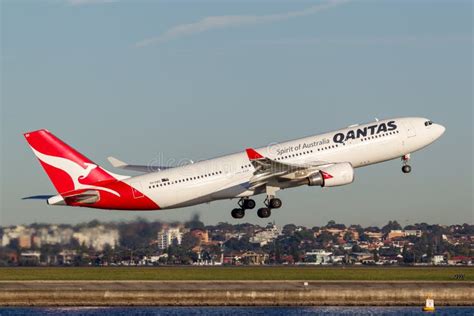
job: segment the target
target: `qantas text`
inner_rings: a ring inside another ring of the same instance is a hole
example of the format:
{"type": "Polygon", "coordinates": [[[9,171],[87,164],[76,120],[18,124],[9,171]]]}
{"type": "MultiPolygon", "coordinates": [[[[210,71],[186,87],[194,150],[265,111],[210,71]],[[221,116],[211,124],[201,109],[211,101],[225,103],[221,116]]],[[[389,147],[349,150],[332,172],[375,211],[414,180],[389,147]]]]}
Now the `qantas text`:
{"type": "Polygon", "coordinates": [[[390,122],[373,125],[355,130],[349,130],[346,134],[342,133],[338,133],[334,135],[333,140],[336,143],[344,143],[349,140],[364,137],[370,136],[372,135],[386,132],[396,130],[397,128],[395,121],[388,121],[390,122]]]}

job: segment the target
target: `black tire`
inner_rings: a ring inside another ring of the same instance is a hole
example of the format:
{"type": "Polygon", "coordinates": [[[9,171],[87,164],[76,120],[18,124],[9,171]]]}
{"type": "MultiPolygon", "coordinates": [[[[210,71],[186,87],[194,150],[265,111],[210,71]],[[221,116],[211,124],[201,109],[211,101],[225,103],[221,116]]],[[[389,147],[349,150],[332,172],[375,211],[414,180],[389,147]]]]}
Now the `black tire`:
{"type": "Polygon", "coordinates": [[[231,216],[236,219],[240,219],[244,217],[245,215],[245,210],[240,208],[236,208],[231,211],[231,216]]]}
{"type": "Polygon", "coordinates": [[[402,168],[402,172],[407,174],[408,173],[412,172],[411,171],[411,166],[407,165],[404,165],[402,168]]]}
{"type": "Polygon", "coordinates": [[[271,209],[269,208],[261,208],[259,209],[258,209],[257,213],[258,217],[263,218],[267,218],[271,216],[271,209]]]}
{"type": "Polygon", "coordinates": [[[276,198],[272,198],[269,202],[269,207],[273,209],[277,209],[281,207],[282,205],[282,201],[280,199],[276,198]]]}
{"type": "Polygon", "coordinates": [[[243,208],[246,209],[254,209],[256,205],[256,202],[252,199],[245,199],[243,202],[243,208]]]}

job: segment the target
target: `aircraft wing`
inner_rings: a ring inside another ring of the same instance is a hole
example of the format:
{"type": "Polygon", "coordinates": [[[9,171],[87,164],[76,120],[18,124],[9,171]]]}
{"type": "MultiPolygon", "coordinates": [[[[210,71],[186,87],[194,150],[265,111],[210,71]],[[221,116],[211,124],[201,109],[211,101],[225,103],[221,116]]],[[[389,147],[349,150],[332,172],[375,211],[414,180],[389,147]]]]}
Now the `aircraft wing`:
{"type": "Polygon", "coordinates": [[[122,161],[114,157],[109,157],[107,158],[113,167],[114,167],[126,170],[130,170],[135,171],[147,173],[157,171],[168,169],[173,168],[171,167],[167,166],[163,166],[141,165],[132,165],[122,161]]]}
{"type": "Polygon", "coordinates": [[[246,149],[249,160],[254,167],[255,168],[254,175],[250,180],[250,188],[253,189],[263,185],[270,184],[273,186],[278,186],[278,183],[289,181],[295,181],[303,179],[307,177],[311,174],[317,171],[322,167],[332,165],[329,163],[320,161],[310,164],[289,164],[277,161],[263,156],[253,149],[251,148],[246,149]]]}

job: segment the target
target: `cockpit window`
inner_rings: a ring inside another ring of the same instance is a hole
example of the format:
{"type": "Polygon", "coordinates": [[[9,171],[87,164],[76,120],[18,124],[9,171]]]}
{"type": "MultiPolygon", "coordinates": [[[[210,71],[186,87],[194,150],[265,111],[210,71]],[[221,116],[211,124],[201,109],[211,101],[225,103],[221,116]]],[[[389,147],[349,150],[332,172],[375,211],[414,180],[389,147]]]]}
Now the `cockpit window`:
{"type": "Polygon", "coordinates": [[[431,121],[427,121],[423,124],[425,124],[425,126],[429,126],[433,124],[433,122],[431,121]]]}

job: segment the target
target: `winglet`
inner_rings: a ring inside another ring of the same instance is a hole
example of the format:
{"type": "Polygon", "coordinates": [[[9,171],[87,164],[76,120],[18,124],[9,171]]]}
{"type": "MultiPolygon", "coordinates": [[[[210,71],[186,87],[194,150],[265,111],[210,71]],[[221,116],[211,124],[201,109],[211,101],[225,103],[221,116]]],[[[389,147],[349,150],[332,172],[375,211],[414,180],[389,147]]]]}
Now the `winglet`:
{"type": "Polygon", "coordinates": [[[107,158],[111,165],[114,167],[118,168],[122,168],[128,165],[128,164],[114,157],[111,156],[107,158]]]}
{"type": "Polygon", "coordinates": [[[246,151],[248,157],[250,161],[256,160],[264,158],[264,156],[263,156],[257,152],[252,148],[247,148],[246,151]]]}

